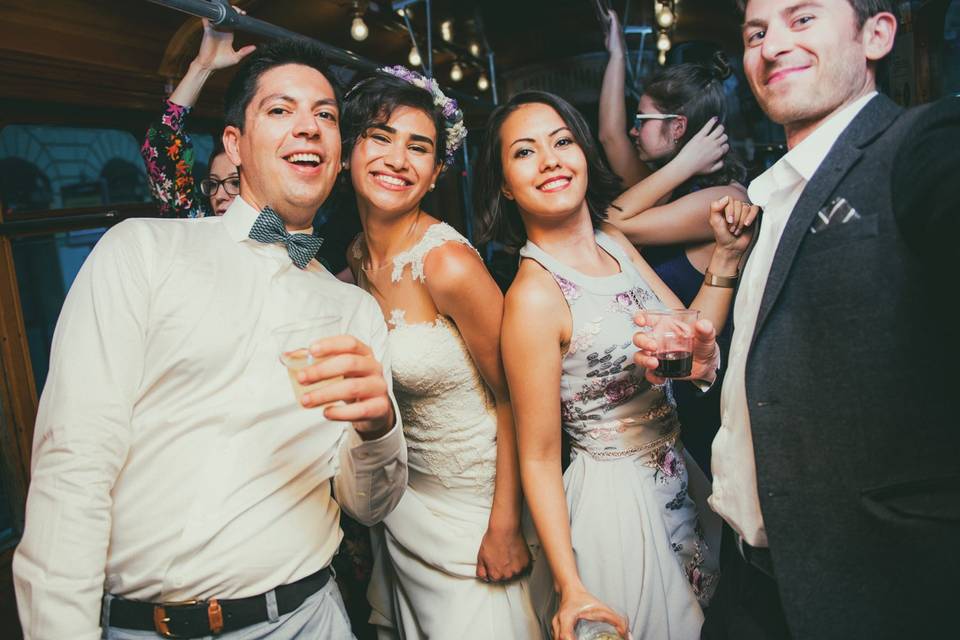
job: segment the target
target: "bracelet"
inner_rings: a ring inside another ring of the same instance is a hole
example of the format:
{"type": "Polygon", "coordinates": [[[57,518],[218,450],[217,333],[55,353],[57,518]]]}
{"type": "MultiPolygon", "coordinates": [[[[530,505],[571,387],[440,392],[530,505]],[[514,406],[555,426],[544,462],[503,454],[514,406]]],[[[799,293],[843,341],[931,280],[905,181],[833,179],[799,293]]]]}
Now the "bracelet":
{"type": "Polygon", "coordinates": [[[723,288],[734,288],[738,280],[738,275],[730,276],[721,276],[714,274],[707,270],[704,277],[704,284],[708,286],[723,288]]]}

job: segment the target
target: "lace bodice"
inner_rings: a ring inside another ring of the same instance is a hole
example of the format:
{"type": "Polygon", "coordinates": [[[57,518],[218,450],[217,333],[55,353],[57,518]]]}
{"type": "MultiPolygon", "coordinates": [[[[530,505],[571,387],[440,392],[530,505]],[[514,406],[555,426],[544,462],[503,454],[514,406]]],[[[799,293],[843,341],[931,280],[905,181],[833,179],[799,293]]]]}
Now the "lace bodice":
{"type": "Polygon", "coordinates": [[[561,385],[561,415],[564,430],[571,436],[575,450],[587,451],[596,458],[620,457],[633,454],[676,431],[679,427],[669,385],[652,386],[632,361],[637,348],[631,343],[635,328],[633,317],[640,309],[663,309],[663,305],[647,284],[619,245],[603,232],[597,231],[595,235],[598,244],[620,264],[621,273],[601,278],[586,276],[563,264],[529,241],[520,251],[521,256],[536,260],[553,275],[570,308],[573,329],[569,346],[563,358],[561,385]]]}
{"type": "MultiPolygon", "coordinates": [[[[429,251],[447,242],[457,242],[470,246],[466,238],[444,222],[429,226],[416,244],[393,259],[389,275],[365,271],[364,285],[373,287],[388,320],[394,390],[401,413],[411,469],[434,476],[447,487],[470,485],[479,492],[492,492],[496,458],[496,418],[494,402],[455,324],[436,312],[426,292],[424,262],[429,251]],[[433,320],[407,321],[410,315],[420,318],[432,316],[433,320]]],[[[360,262],[363,255],[362,236],[358,236],[352,248],[353,257],[360,262]]]]}

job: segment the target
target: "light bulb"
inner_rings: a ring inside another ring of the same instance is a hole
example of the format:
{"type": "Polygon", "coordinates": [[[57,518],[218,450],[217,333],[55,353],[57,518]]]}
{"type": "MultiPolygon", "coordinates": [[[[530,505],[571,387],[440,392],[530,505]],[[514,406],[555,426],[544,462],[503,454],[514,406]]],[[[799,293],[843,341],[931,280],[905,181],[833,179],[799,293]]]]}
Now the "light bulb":
{"type": "Polygon", "coordinates": [[[672,26],[674,22],[674,15],[668,6],[663,6],[662,10],[659,11],[657,15],[657,22],[660,27],[664,28],[668,28],[672,26]]]}
{"type": "Polygon", "coordinates": [[[356,15],[353,20],[350,31],[352,38],[357,41],[363,41],[369,36],[369,30],[367,26],[360,15],[356,15]]]}
{"type": "Polygon", "coordinates": [[[670,38],[666,32],[661,32],[658,37],[657,44],[657,49],[662,52],[668,51],[671,47],[670,38]]]}
{"type": "Polygon", "coordinates": [[[452,20],[446,20],[441,23],[441,35],[443,40],[447,42],[452,42],[452,20]]]}
{"type": "Polygon", "coordinates": [[[417,67],[421,65],[422,60],[417,47],[413,46],[410,51],[408,57],[408,61],[411,67],[417,67]]]}
{"type": "Polygon", "coordinates": [[[477,88],[481,91],[486,91],[489,87],[489,81],[487,76],[482,72],[477,81],[477,88]]]}
{"type": "Polygon", "coordinates": [[[472,55],[476,57],[480,57],[480,48],[479,44],[475,42],[471,42],[469,46],[469,50],[472,55]]]}
{"type": "Polygon", "coordinates": [[[661,66],[666,64],[666,51],[661,50],[658,54],[658,61],[661,66]]]}
{"type": "Polygon", "coordinates": [[[450,79],[455,82],[459,82],[463,77],[463,73],[462,69],[458,63],[454,63],[451,69],[450,74],[450,79]]]}

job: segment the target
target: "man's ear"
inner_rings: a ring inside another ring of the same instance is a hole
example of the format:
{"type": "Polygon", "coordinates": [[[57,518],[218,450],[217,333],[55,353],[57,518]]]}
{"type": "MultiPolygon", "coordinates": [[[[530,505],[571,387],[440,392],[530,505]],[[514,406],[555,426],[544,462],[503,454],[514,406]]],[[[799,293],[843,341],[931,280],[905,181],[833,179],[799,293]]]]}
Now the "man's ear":
{"type": "Polygon", "coordinates": [[[880,12],[867,19],[861,31],[866,58],[870,62],[878,61],[887,55],[893,47],[897,28],[897,21],[893,14],[886,12],[880,12]]]}
{"type": "Polygon", "coordinates": [[[242,133],[239,128],[233,125],[227,125],[222,134],[222,140],[225,152],[232,164],[239,168],[242,166],[239,150],[239,143],[242,133]]]}

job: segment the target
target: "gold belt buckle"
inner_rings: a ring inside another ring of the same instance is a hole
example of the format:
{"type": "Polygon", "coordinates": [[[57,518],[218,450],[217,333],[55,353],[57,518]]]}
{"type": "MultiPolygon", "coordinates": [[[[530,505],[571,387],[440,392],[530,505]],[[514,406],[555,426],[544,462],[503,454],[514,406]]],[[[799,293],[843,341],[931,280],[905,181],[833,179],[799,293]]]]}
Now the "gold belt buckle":
{"type": "MultiPolygon", "coordinates": [[[[201,604],[202,601],[194,599],[186,601],[168,603],[154,606],[154,620],[155,630],[165,638],[186,638],[190,636],[179,636],[170,630],[168,624],[170,620],[166,613],[166,608],[170,607],[187,606],[201,604]]],[[[209,630],[212,635],[217,635],[222,632],[224,624],[222,609],[217,599],[212,599],[206,602],[207,606],[207,613],[209,630]]]]}

